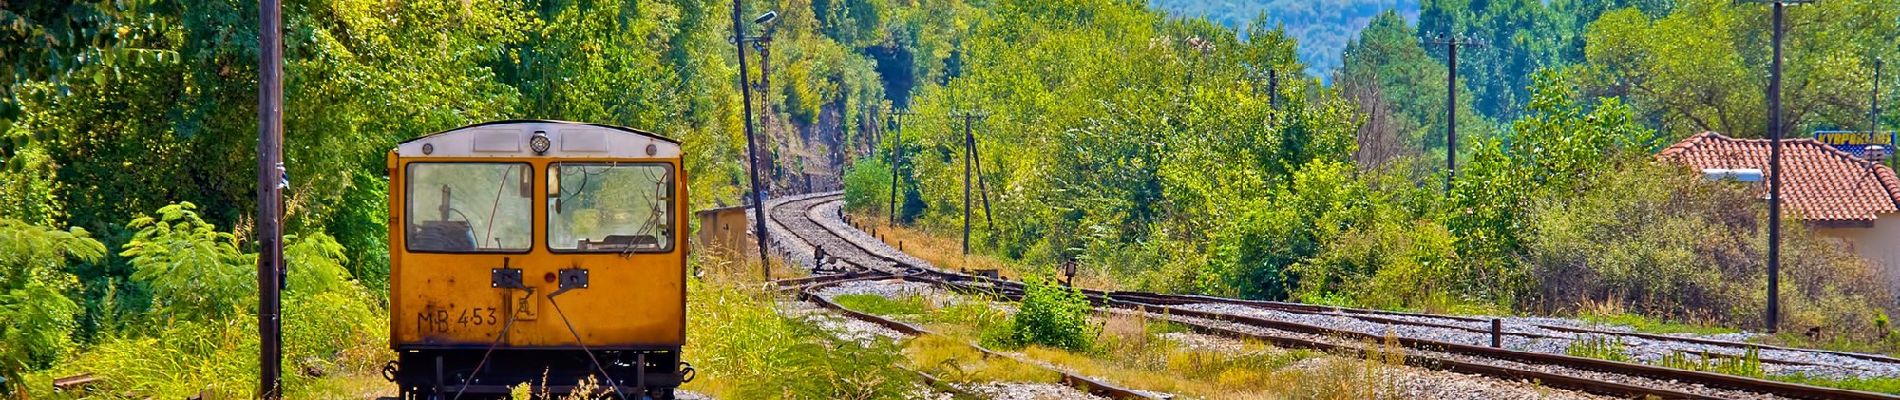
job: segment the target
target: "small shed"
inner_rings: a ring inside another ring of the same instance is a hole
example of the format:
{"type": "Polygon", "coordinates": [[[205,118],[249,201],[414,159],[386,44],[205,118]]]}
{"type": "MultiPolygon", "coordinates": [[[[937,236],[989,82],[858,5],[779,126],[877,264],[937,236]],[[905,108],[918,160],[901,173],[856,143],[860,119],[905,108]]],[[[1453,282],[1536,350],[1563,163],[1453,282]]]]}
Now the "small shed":
{"type": "Polygon", "coordinates": [[[699,248],[706,249],[711,254],[718,254],[726,256],[734,256],[743,254],[744,250],[754,245],[751,239],[751,229],[747,213],[751,208],[744,206],[732,206],[703,210],[695,212],[699,228],[695,235],[699,248]]]}

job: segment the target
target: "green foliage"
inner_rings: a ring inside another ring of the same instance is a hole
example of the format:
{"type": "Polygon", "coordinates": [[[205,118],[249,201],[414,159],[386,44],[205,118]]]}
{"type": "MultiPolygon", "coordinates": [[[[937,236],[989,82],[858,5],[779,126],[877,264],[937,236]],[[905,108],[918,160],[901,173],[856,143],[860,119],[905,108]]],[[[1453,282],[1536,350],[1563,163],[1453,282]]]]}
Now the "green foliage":
{"type": "Polygon", "coordinates": [[[1591,358],[1621,362],[1630,362],[1631,358],[1625,344],[1615,337],[1607,336],[1586,336],[1574,340],[1566,347],[1565,354],[1573,356],[1591,358]]]}
{"type": "MultiPolygon", "coordinates": [[[[1609,12],[1589,25],[1585,52],[1590,73],[1586,78],[1590,92],[1627,98],[1642,118],[1659,122],[1663,130],[1679,137],[1707,130],[1741,137],[1765,137],[1768,117],[1763,110],[1771,56],[1769,5],[1717,0],[1684,0],[1665,16],[1628,9],[1609,12]]],[[[1894,49],[1892,32],[1900,31],[1900,3],[1892,0],[1827,1],[1787,8],[1783,87],[1784,127],[1796,137],[1810,127],[1865,129],[1867,97],[1871,92],[1873,58],[1895,59],[1900,50],[1894,49]]]]}
{"type": "MultiPolygon", "coordinates": [[[[153,291],[155,302],[147,317],[109,328],[107,337],[72,362],[50,370],[49,374],[107,371],[105,388],[161,397],[185,397],[203,390],[226,396],[241,396],[254,390],[258,341],[255,315],[248,312],[255,301],[255,253],[241,253],[232,234],[218,231],[198,216],[192,203],[177,203],[160,209],[157,217],[141,217],[127,225],[139,230],[121,253],[138,269],[133,278],[153,291]],[[205,362],[201,360],[237,360],[232,362],[205,362]]],[[[299,373],[287,374],[286,388],[293,393],[306,389],[316,376],[339,371],[368,372],[388,357],[383,349],[386,345],[387,313],[374,298],[349,276],[344,248],[328,235],[316,233],[286,238],[287,289],[284,293],[284,346],[286,363],[299,373]]]]}
{"type": "Polygon", "coordinates": [[[1038,345],[1074,351],[1085,351],[1091,348],[1094,335],[1093,328],[1088,318],[1092,309],[1088,301],[1079,290],[1062,286],[1050,279],[1031,276],[1024,279],[1026,290],[1016,313],[1011,317],[1008,336],[1000,338],[995,344],[1011,347],[1038,345]]]}
{"type": "Polygon", "coordinates": [[[0,218],[0,378],[5,378],[10,384],[0,386],[0,392],[12,392],[24,372],[47,367],[62,360],[74,347],[70,336],[75,327],[74,318],[79,311],[77,304],[65,295],[75,287],[78,281],[64,269],[68,260],[93,261],[104,256],[105,246],[90,238],[86,230],[78,228],[62,231],[37,227],[17,220],[0,218]]]}
{"type": "Polygon", "coordinates": [[[1583,102],[1561,72],[1541,72],[1528,116],[1515,122],[1508,138],[1482,141],[1453,182],[1446,225],[1455,237],[1461,268],[1459,275],[1471,277],[1459,292],[1507,302],[1533,285],[1530,275],[1516,255],[1525,250],[1525,242],[1538,232],[1528,228],[1526,215],[1535,199],[1561,200],[1590,183],[1594,175],[1604,173],[1608,167],[1634,162],[1648,153],[1655,134],[1635,123],[1628,108],[1613,99],[1599,99],[1595,105],[1583,102]]]}
{"type": "Polygon", "coordinates": [[[1900,394],[1900,378],[1876,377],[1870,377],[1840,378],[1798,374],[1794,375],[1769,375],[1764,378],[1768,379],[1824,387],[1829,387],[1889,394],[1900,394]]]}
{"type": "Polygon", "coordinates": [[[137,232],[120,255],[129,258],[136,271],[132,277],[152,289],[158,319],[219,320],[252,309],[256,285],[255,255],[240,253],[235,235],[219,231],[199,217],[194,204],[187,202],[169,205],[159,209],[157,217],[141,216],[126,225],[137,232]]]}
{"type": "Polygon", "coordinates": [[[1681,351],[1674,351],[1665,355],[1658,360],[1658,365],[1663,367],[1696,371],[1712,372],[1731,375],[1736,375],[1760,378],[1764,376],[1758,348],[1750,347],[1743,356],[1723,355],[1716,355],[1709,353],[1689,353],[1681,351]]]}
{"type": "Polygon", "coordinates": [[[1724,327],[1664,321],[1639,314],[1627,313],[1621,313],[1605,315],[1586,313],[1582,313],[1578,316],[1584,320],[1602,324],[1628,327],[1637,332],[1660,334],[1683,334],[1712,335],[1738,333],[1738,330],[1724,327]]]}
{"type": "Polygon", "coordinates": [[[849,309],[870,314],[892,316],[917,316],[925,314],[929,307],[925,299],[918,295],[911,295],[893,299],[884,296],[872,294],[852,294],[838,296],[830,300],[849,309]]]}

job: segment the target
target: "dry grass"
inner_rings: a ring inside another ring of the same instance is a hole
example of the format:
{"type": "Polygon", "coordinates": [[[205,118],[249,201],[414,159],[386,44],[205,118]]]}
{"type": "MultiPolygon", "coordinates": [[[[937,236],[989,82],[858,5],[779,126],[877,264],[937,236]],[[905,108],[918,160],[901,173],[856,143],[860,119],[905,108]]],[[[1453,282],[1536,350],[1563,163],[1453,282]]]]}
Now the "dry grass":
{"type": "Polygon", "coordinates": [[[1022,363],[1005,357],[992,357],[973,348],[966,339],[943,335],[926,335],[908,340],[903,351],[913,368],[926,372],[946,381],[964,383],[1005,381],[1018,382],[1059,383],[1060,375],[1039,367],[1022,363]]]}
{"type": "MultiPolygon", "coordinates": [[[[1178,394],[1193,399],[1360,399],[1389,398],[1397,391],[1391,375],[1397,366],[1402,366],[1405,354],[1393,336],[1384,343],[1365,343],[1368,353],[1334,354],[1276,348],[1252,341],[1237,341],[1234,348],[1193,348],[1162,336],[1184,330],[1182,326],[1136,314],[1112,314],[1098,321],[1102,327],[1096,350],[1079,352],[1035,346],[1024,348],[1020,353],[1030,359],[1132,388],[1178,394]]],[[[942,378],[959,381],[1050,379],[1051,375],[1012,362],[1001,365],[972,364],[968,357],[981,357],[961,344],[977,340],[982,330],[953,322],[931,324],[931,329],[945,336],[912,340],[905,353],[915,364],[927,368],[955,356],[965,357],[950,362],[956,369],[937,368],[951,375],[942,378]]]]}
{"type": "MultiPolygon", "coordinates": [[[[889,245],[929,262],[937,267],[952,270],[966,270],[995,269],[1006,278],[1017,279],[1031,273],[1050,273],[1057,270],[1055,266],[1036,266],[981,254],[962,255],[961,239],[952,235],[935,235],[923,230],[900,226],[893,227],[879,217],[853,214],[852,223],[867,232],[874,232],[876,236],[889,245]]],[[[1121,286],[1102,272],[1082,265],[1075,278],[1075,285],[1084,288],[1102,290],[1120,290],[1121,286]]]]}

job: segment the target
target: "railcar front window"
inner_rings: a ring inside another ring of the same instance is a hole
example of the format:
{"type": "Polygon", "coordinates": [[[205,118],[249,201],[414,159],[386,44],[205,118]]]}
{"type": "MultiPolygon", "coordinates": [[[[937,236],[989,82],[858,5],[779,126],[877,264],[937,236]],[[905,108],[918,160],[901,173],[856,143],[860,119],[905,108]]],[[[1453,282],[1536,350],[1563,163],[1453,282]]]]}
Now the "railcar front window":
{"type": "Polygon", "coordinates": [[[666,164],[644,163],[555,163],[550,166],[548,217],[548,246],[556,251],[603,252],[664,252],[672,250],[672,168],[666,164]]]}
{"type": "Polygon", "coordinates": [[[411,163],[407,171],[407,225],[406,244],[410,251],[455,253],[472,252],[522,252],[530,249],[532,242],[532,170],[530,165],[521,163],[411,163]]]}

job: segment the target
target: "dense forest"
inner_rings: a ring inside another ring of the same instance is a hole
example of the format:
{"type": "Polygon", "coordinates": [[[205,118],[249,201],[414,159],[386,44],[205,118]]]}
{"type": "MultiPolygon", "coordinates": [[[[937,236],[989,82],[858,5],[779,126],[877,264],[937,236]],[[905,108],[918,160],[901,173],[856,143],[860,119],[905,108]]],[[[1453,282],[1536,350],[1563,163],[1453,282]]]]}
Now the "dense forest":
{"type": "Polygon", "coordinates": [[[1339,68],[1343,48],[1377,16],[1387,11],[1399,12],[1408,21],[1416,21],[1420,10],[1419,0],[1338,0],[1324,1],[1300,0],[1198,1],[1194,0],[1152,0],[1149,5],[1180,17],[1206,19],[1231,28],[1243,30],[1255,25],[1265,28],[1278,28],[1299,43],[1296,53],[1305,67],[1304,72],[1328,80],[1331,72],[1339,68]]]}
{"type": "MultiPolygon", "coordinates": [[[[960,229],[967,122],[995,219],[976,225],[976,250],[1043,267],[1076,258],[1091,273],[1129,287],[1373,307],[1517,313],[1566,313],[1587,302],[1616,302],[1639,314],[1753,327],[1764,303],[1762,208],[1745,189],[1706,182],[1651,160],[1656,148],[1705,129],[1759,138],[1768,52],[1766,6],[1721,0],[1426,0],[1411,10],[1394,1],[1332,10],[1296,0],[1208,9],[1115,0],[782,0],[748,2],[743,15],[779,11],[778,22],[746,29],[774,35],[758,107],[772,194],[844,186],[854,212],[881,215],[894,188],[901,222],[942,234],[960,229]],[[1427,42],[1443,32],[1488,43],[1460,54],[1459,173],[1443,171],[1446,53],[1427,42]],[[1308,71],[1271,90],[1258,78],[1267,70],[1308,71]],[[898,124],[889,109],[914,112],[898,124]]],[[[257,8],[245,0],[7,2],[0,14],[0,61],[11,70],[0,89],[0,378],[0,390],[44,390],[52,376],[110,370],[109,387],[164,398],[249,392],[255,369],[255,239],[251,238],[256,151],[257,8]]],[[[371,371],[385,360],[388,203],[382,157],[396,142],[472,123],[509,118],[564,119],[641,127],[685,142],[694,207],[739,204],[745,185],[742,103],[729,2],[709,0],[520,2],[296,0],[284,9],[290,287],[287,339],[293,390],[314,390],[315,371],[371,371]]],[[[1872,59],[1899,59],[1900,0],[1841,0],[1798,6],[1789,15],[1789,128],[1863,125],[1872,59]]],[[[1859,337],[1883,337],[1894,305],[1861,260],[1837,253],[1792,223],[1782,290],[1789,325],[1827,327],[1859,337]]],[[[758,345],[760,336],[689,334],[712,352],[758,345]]],[[[714,323],[786,326],[762,306],[714,323]]],[[[770,383],[779,370],[730,366],[723,373],[770,383]]],[[[712,287],[717,304],[746,297],[727,287],[712,287]]]]}

